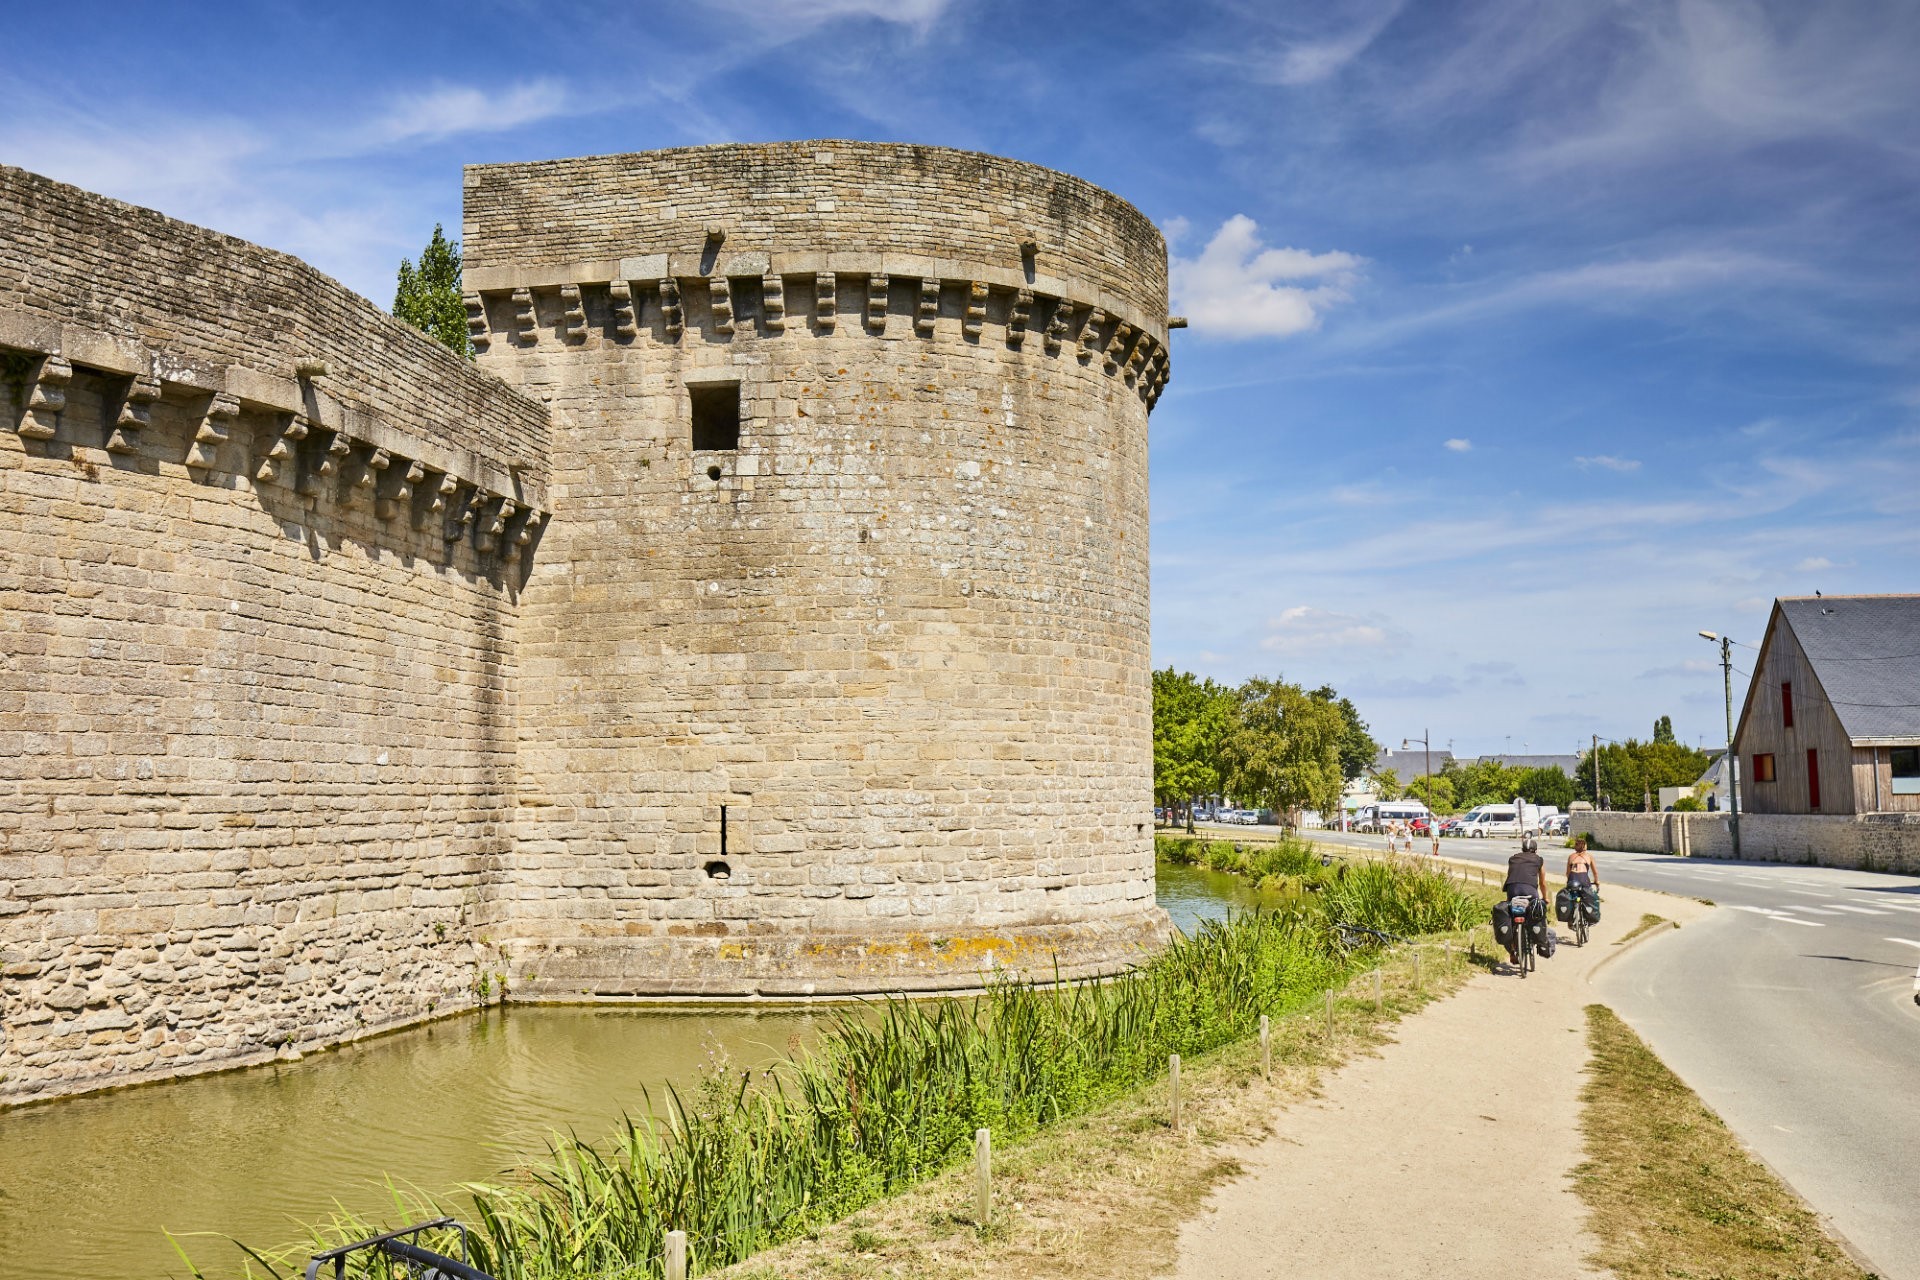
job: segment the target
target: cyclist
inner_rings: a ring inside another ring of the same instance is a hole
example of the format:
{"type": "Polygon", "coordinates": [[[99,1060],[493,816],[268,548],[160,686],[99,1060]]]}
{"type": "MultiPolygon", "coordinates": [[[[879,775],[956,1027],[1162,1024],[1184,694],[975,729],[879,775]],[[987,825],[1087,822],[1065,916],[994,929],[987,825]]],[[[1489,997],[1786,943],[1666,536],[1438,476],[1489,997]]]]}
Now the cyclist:
{"type": "MultiPolygon", "coordinates": [[[[1530,834],[1523,839],[1521,850],[1509,859],[1503,892],[1509,900],[1523,898],[1531,900],[1527,923],[1534,924],[1536,917],[1544,919],[1544,905],[1548,900],[1543,857],[1538,853],[1536,840],[1530,834]]],[[[1519,962],[1519,947],[1530,945],[1527,929],[1516,929],[1514,942],[1508,947],[1510,962],[1517,966],[1519,962]]]]}
{"type": "Polygon", "coordinates": [[[1566,881],[1568,888],[1575,891],[1576,901],[1582,900],[1589,891],[1597,897],[1599,883],[1596,862],[1587,849],[1586,837],[1575,837],[1574,847],[1567,860],[1566,871],[1566,881]]]}

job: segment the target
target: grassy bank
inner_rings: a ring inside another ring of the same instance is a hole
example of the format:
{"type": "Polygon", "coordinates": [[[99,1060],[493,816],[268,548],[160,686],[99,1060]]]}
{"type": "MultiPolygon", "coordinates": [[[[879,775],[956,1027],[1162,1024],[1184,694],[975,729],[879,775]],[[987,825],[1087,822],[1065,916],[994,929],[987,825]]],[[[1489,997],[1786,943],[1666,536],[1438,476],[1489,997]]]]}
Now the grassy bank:
{"type": "MultiPolygon", "coordinates": [[[[758,1077],[714,1075],[690,1098],[656,1099],[658,1119],[629,1123],[614,1143],[556,1142],[549,1158],[508,1185],[470,1186],[443,1202],[403,1196],[395,1218],[450,1212],[475,1226],[476,1263],[503,1280],[658,1275],[665,1231],[685,1229],[702,1273],[823,1228],[964,1161],[976,1127],[988,1127],[1003,1145],[1099,1110],[1163,1077],[1169,1053],[1193,1060],[1252,1037],[1263,1014],[1283,1020],[1320,1007],[1320,995],[1377,958],[1343,946],[1336,922],[1413,933],[1408,921],[1472,922],[1480,910],[1444,877],[1383,865],[1332,876],[1282,909],[1205,927],[1138,969],[1103,983],[1002,982],[976,998],[932,1003],[890,1002],[869,1016],[845,1015],[812,1053],[758,1077]]],[[[343,1219],[315,1229],[311,1242],[251,1256],[247,1274],[295,1275],[311,1248],[375,1232],[373,1223],[343,1219]]]]}
{"type": "Polygon", "coordinates": [[[1588,1158],[1576,1171],[1576,1189],[1592,1211],[1592,1228],[1603,1244],[1595,1260],[1626,1280],[1692,1277],[1732,1280],[1870,1280],[1825,1232],[1816,1216],[1765,1167],[1747,1153],[1725,1126],[1614,1013],[1601,1005],[1586,1008],[1592,1060],[1581,1099],[1588,1158]]]}

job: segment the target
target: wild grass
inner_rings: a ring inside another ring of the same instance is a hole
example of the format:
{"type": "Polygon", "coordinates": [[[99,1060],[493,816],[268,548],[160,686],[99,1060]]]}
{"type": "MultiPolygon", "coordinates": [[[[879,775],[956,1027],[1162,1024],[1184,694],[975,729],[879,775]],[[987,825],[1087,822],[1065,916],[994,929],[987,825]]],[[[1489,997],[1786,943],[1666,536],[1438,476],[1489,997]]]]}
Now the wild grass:
{"type": "MultiPolygon", "coordinates": [[[[1252,1036],[1262,1014],[1281,1017],[1345,982],[1362,959],[1344,950],[1332,922],[1350,914],[1381,927],[1467,919],[1477,908],[1450,906],[1412,869],[1381,864],[1377,871],[1351,872],[1320,906],[1303,904],[1207,924],[1142,966],[1107,982],[1000,981],[975,998],[935,1002],[896,1001],[840,1016],[815,1049],[760,1076],[712,1074],[688,1100],[670,1093],[645,1120],[628,1119],[610,1143],[556,1138],[548,1156],[513,1182],[466,1186],[448,1200],[410,1199],[402,1214],[455,1213],[474,1227],[475,1264],[502,1280],[659,1276],[666,1231],[686,1230],[697,1271],[710,1271],[834,1222],[966,1159],[977,1127],[991,1128],[997,1146],[1088,1111],[1161,1075],[1172,1052],[1191,1057],[1252,1036]]],[[[311,1241],[271,1253],[251,1251],[242,1267],[249,1276],[298,1274],[310,1250],[376,1232],[376,1225],[342,1217],[313,1231],[311,1241]]]]}
{"type": "Polygon", "coordinates": [[[1576,1189],[1590,1210],[1590,1226],[1602,1243],[1594,1260],[1624,1280],[1688,1277],[1764,1280],[1871,1280],[1824,1231],[1817,1217],[1767,1169],[1747,1153],[1719,1119],[1610,1009],[1592,1004],[1586,1009],[1592,1058],[1583,1092],[1582,1124],[1588,1159],[1575,1170],[1576,1189]]]}
{"type": "Polygon", "coordinates": [[[1464,889],[1443,866],[1417,859],[1388,857],[1368,860],[1323,859],[1322,852],[1311,843],[1286,836],[1274,844],[1237,846],[1233,842],[1156,836],[1156,856],[1178,864],[1196,865],[1245,877],[1261,889],[1289,895],[1316,895],[1318,906],[1331,920],[1406,936],[1468,928],[1484,918],[1492,897],[1464,889]]]}

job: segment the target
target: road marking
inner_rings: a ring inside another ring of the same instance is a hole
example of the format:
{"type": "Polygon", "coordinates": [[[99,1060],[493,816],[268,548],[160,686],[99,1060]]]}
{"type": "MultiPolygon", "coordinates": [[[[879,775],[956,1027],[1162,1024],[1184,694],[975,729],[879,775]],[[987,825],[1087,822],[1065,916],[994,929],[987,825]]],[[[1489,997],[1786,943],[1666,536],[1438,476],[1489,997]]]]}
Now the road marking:
{"type": "MultiPolygon", "coordinates": [[[[1889,937],[1885,940],[1894,943],[1916,947],[1920,947],[1920,941],[1902,938],[1889,937]]],[[[1917,968],[1915,973],[1914,992],[1916,1001],[1920,1001],[1920,968],[1917,968]]]]}
{"type": "Polygon", "coordinates": [[[1884,909],[1857,906],[1842,903],[1834,905],[1836,909],[1855,913],[1877,915],[1888,914],[1884,909]]]}
{"type": "Polygon", "coordinates": [[[1725,904],[1734,909],[1760,915],[1776,921],[1809,927],[1824,927],[1823,922],[1807,921],[1774,909],[1740,904],[1725,904]]]}

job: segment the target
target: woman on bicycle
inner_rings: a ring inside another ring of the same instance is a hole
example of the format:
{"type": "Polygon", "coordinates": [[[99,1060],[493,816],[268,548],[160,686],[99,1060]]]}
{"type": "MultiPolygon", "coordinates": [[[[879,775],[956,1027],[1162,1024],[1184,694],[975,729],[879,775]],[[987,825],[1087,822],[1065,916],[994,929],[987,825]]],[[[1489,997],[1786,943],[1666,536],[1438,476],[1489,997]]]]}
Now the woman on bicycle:
{"type": "Polygon", "coordinates": [[[1588,892],[1593,892],[1597,900],[1598,881],[1597,864],[1587,849],[1586,838],[1582,836],[1575,839],[1573,849],[1569,855],[1566,866],[1566,883],[1568,888],[1574,890],[1577,900],[1584,899],[1588,892]]]}

